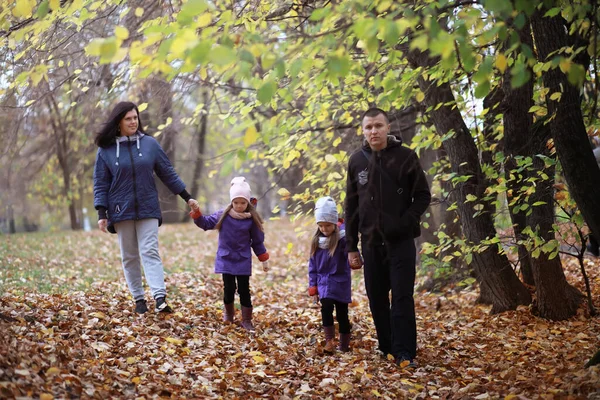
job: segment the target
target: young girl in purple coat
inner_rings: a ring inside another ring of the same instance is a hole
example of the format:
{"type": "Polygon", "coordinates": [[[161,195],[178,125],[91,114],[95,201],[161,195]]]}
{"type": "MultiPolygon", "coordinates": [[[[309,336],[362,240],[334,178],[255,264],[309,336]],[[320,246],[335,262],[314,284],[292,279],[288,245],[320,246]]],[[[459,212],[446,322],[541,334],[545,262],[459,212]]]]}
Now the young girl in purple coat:
{"type": "Polygon", "coordinates": [[[237,280],[237,289],[240,299],[242,315],[242,320],[241,324],[244,329],[253,331],[255,329],[252,322],[252,308],[249,281],[252,271],[252,263],[251,248],[262,263],[263,270],[267,271],[269,255],[264,245],[263,221],[251,202],[251,189],[244,177],[236,177],[231,181],[230,196],[231,203],[225,209],[208,216],[203,216],[198,208],[190,213],[196,225],[205,231],[213,229],[219,230],[219,238],[214,272],[222,275],[224,286],[224,307],[223,322],[232,323],[234,319],[234,300],[237,280]]]}
{"type": "MultiPolygon", "coordinates": [[[[332,197],[322,197],[316,202],[315,217],[318,228],[312,240],[309,264],[309,296],[316,296],[321,304],[322,322],[326,340],[324,351],[332,354],[335,350],[334,340],[335,332],[333,313],[335,307],[340,332],[339,350],[345,352],[349,351],[351,325],[348,316],[348,305],[351,301],[351,268],[348,263],[348,258],[345,249],[345,233],[342,225],[338,226],[338,214],[336,205],[332,197]]],[[[352,268],[361,268],[359,264],[352,268]]]]}

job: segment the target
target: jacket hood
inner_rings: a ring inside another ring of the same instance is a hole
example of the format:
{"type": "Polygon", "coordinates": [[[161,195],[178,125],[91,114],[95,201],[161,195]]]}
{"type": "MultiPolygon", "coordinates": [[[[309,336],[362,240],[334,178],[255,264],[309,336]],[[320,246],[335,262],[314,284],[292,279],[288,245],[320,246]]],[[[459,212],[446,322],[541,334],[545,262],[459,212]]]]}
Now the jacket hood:
{"type": "MultiPolygon", "coordinates": [[[[402,139],[397,137],[393,135],[387,135],[387,144],[386,148],[401,146],[403,142],[402,139]]],[[[364,139],[363,142],[362,148],[368,152],[372,151],[366,139],[364,139]]]]}

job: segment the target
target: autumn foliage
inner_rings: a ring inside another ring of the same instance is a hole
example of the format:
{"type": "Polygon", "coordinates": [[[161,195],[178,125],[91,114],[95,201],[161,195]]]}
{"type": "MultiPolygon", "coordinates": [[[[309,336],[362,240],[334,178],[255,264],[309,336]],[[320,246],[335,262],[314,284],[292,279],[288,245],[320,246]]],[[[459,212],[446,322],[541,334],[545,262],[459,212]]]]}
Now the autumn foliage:
{"type": "MultiPolygon", "coordinates": [[[[170,315],[154,314],[136,315],[120,269],[116,238],[99,232],[2,236],[0,252],[2,294],[0,300],[0,397],[5,398],[231,398],[251,397],[284,398],[583,398],[600,390],[600,368],[583,366],[599,346],[600,320],[588,318],[583,307],[575,318],[558,323],[535,318],[527,307],[491,316],[488,306],[476,305],[477,290],[448,288],[439,293],[416,293],[419,339],[416,370],[401,369],[375,352],[376,339],[359,270],[354,272],[353,299],[350,316],[353,327],[350,353],[323,354],[324,337],[320,327],[320,311],[307,294],[307,236],[297,237],[290,225],[282,222],[268,222],[266,234],[273,268],[266,274],[257,267],[251,281],[257,331],[251,335],[236,324],[222,325],[221,279],[212,273],[217,234],[198,231],[192,224],[167,226],[160,229],[161,251],[165,261],[170,302],[176,312],[170,315]]],[[[588,267],[598,305],[600,276],[597,261],[590,260],[588,267]]],[[[565,262],[569,281],[582,289],[576,266],[565,262]]]]}

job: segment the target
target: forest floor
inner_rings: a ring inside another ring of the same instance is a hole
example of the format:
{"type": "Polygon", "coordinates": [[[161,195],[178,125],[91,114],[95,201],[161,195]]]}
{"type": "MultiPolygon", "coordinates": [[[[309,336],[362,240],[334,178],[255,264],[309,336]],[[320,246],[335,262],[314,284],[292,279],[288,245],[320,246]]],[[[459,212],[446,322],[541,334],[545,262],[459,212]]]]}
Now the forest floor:
{"type": "MultiPolygon", "coordinates": [[[[418,331],[417,369],[402,369],[376,353],[377,342],[360,271],[353,272],[353,302],[349,311],[353,327],[352,352],[324,355],[319,307],[307,295],[307,252],[310,233],[296,234],[301,228],[278,220],[267,224],[267,247],[271,256],[271,270],[265,274],[256,264],[251,283],[256,333],[247,333],[237,325],[222,325],[222,283],[219,275],[212,274],[217,241],[216,232],[203,232],[190,223],[164,226],[160,230],[160,247],[165,266],[169,301],[176,311],[168,316],[151,311],[141,317],[133,312],[134,306],[122,275],[116,236],[95,231],[22,234],[0,237],[0,398],[140,398],[324,398],[560,399],[600,399],[600,366],[587,368],[583,366],[600,347],[600,317],[589,318],[585,305],[569,321],[553,322],[533,316],[529,307],[490,316],[490,306],[476,305],[477,289],[448,287],[437,293],[419,292],[415,295],[418,331]]],[[[596,308],[600,308],[600,260],[587,258],[586,265],[596,308]]],[[[572,258],[563,260],[568,281],[585,293],[579,267],[572,258]]]]}

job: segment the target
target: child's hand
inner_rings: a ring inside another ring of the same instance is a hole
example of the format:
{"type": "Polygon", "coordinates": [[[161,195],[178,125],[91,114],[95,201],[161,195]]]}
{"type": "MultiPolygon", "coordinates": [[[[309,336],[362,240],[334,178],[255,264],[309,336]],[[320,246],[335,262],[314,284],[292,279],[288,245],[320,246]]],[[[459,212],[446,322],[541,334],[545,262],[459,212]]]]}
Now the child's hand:
{"type": "Polygon", "coordinates": [[[202,216],[202,214],[199,208],[195,209],[193,209],[193,210],[189,212],[189,214],[192,219],[196,219],[202,216]]]}
{"type": "Polygon", "coordinates": [[[269,270],[268,260],[262,262],[262,267],[264,272],[268,272],[269,270]]]}
{"type": "Polygon", "coordinates": [[[309,287],[308,292],[309,296],[317,296],[318,294],[318,288],[313,286],[314,287],[309,287]]]}
{"type": "Polygon", "coordinates": [[[251,197],[250,200],[250,204],[254,207],[258,206],[257,205],[257,200],[258,202],[257,198],[253,197],[251,197]]]}

